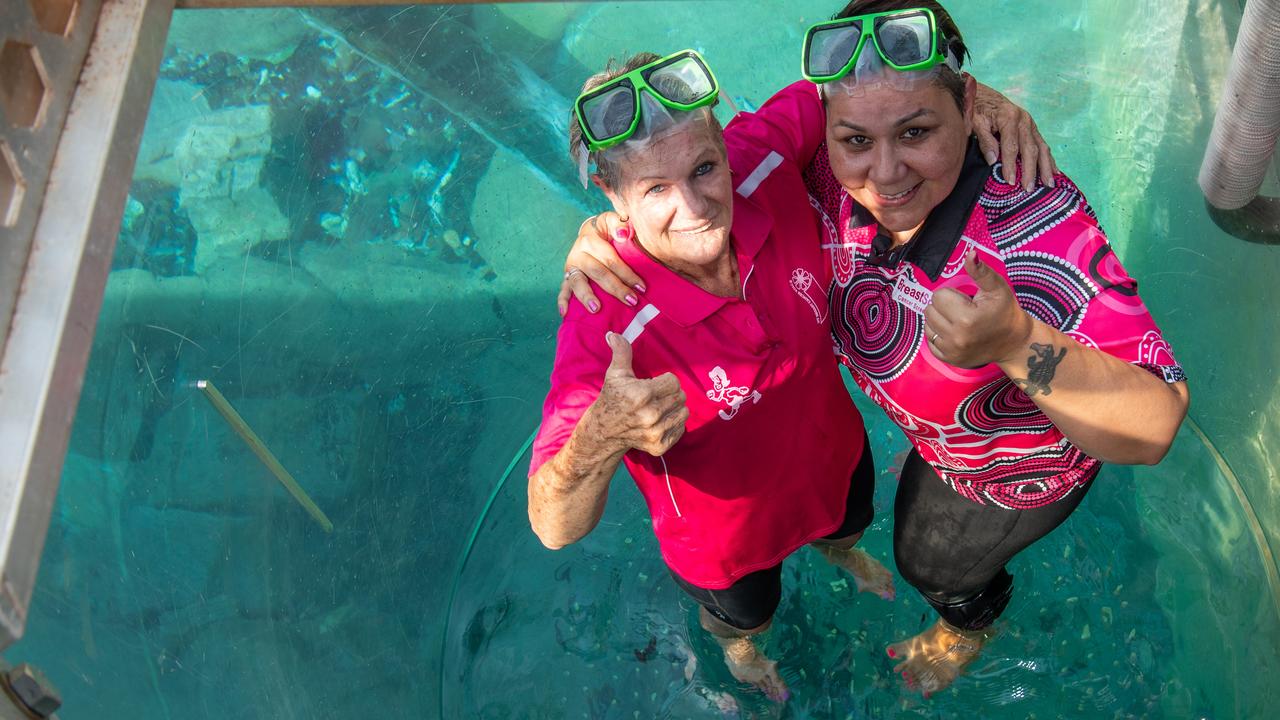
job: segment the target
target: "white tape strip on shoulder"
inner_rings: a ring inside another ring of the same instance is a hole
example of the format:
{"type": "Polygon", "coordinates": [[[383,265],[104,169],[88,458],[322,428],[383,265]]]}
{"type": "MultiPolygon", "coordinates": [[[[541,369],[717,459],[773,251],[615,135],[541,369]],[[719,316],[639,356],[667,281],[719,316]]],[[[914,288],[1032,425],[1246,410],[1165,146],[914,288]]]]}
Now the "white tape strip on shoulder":
{"type": "Polygon", "coordinates": [[[766,178],[783,163],[784,159],[777,151],[770,153],[748,176],[738,188],[737,192],[744,197],[750,197],[766,178]]]}
{"type": "Polygon", "coordinates": [[[650,304],[643,307],[633,319],[621,335],[630,343],[634,343],[637,338],[641,335],[646,325],[661,313],[654,305],[650,304]]]}

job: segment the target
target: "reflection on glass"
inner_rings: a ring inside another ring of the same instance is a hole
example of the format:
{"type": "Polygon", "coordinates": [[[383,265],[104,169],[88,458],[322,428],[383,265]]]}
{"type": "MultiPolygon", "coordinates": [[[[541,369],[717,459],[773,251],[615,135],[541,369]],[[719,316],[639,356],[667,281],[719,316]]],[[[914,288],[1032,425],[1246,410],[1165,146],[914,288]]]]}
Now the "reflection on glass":
{"type": "MultiPolygon", "coordinates": [[[[538,419],[557,326],[553,295],[567,241],[596,202],[578,186],[565,131],[571,99],[590,69],[635,51],[700,50],[716,68],[725,93],[749,108],[792,79],[804,27],[835,12],[835,2],[677,2],[177,12],[128,201],[26,638],[10,655],[42,665],[66,695],[65,718],[353,718],[376,712],[392,717],[503,718],[752,717],[781,711],[734,684],[659,562],[637,493],[620,481],[602,526],[585,542],[555,554],[541,548],[527,528],[521,461],[485,517],[485,500],[538,419]],[[335,524],[327,536],[274,480],[192,386],[211,378],[335,524]],[[482,522],[445,628],[446,597],[475,522],[482,522]]],[[[798,717],[1266,716],[1279,627],[1253,539],[1217,466],[1194,436],[1185,432],[1168,461],[1155,469],[1110,469],[1070,523],[1019,561],[1020,596],[984,663],[950,693],[927,702],[910,698],[890,675],[883,644],[918,631],[927,606],[905,591],[891,611],[860,599],[822,559],[801,554],[786,570],[777,645],[798,717]],[[1204,663],[1227,647],[1238,663],[1204,663]]],[[[1036,112],[1070,174],[1081,182],[1196,385],[1193,412],[1236,469],[1269,534],[1279,527],[1280,507],[1264,485],[1275,470],[1261,448],[1275,443],[1276,369],[1263,339],[1280,335],[1266,300],[1280,262],[1268,249],[1234,243],[1204,218],[1193,182],[1235,20],[1210,0],[1122,4],[1013,0],[953,6],[983,52],[973,72],[1036,112]],[[1176,58],[1172,69],[1133,80],[1132,57],[1176,58]]],[[[878,413],[863,403],[882,473],[868,550],[888,560],[893,458],[904,442],[878,413]]]]}

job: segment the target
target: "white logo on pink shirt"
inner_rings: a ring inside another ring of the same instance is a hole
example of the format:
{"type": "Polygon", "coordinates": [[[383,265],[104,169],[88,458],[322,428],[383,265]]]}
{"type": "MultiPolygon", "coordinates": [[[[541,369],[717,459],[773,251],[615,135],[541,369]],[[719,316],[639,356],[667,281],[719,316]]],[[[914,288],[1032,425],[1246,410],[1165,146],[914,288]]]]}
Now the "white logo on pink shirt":
{"type": "Polygon", "coordinates": [[[892,299],[915,313],[923,315],[931,301],[933,293],[921,284],[914,281],[910,272],[903,272],[899,277],[892,294],[892,299]]]}
{"type": "Polygon", "coordinates": [[[714,387],[706,393],[708,399],[714,402],[722,402],[728,404],[728,410],[720,410],[718,414],[724,420],[730,420],[736,416],[741,405],[750,399],[754,405],[759,402],[762,396],[758,391],[754,391],[745,386],[735,386],[731,384],[725,371],[722,367],[716,366],[708,373],[714,387]]]}
{"type": "Polygon", "coordinates": [[[817,323],[821,324],[825,322],[828,305],[826,293],[812,273],[805,268],[795,268],[791,274],[790,283],[792,288],[813,310],[817,323]]]}

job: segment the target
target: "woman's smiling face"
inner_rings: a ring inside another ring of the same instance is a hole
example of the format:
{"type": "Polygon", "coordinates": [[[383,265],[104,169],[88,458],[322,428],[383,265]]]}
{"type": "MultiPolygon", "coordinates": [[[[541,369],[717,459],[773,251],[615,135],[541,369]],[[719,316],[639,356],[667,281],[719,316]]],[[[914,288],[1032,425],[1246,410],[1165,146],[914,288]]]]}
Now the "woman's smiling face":
{"type": "Polygon", "coordinates": [[[874,84],[851,98],[838,84],[827,95],[827,136],[830,164],[837,180],[899,243],[908,240],[931,213],[954,189],[962,168],[972,127],[972,103],[976,82],[968,76],[964,112],[958,107],[955,99],[946,89],[934,82],[923,83],[912,91],[897,89],[886,83],[874,84]]]}
{"type": "Polygon", "coordinates": [[[732,219],[732,182],[720,128],[708,122],[692,121],[654,140],[642,150],[628,155],[620,163],[620,180],[617,188],[603,188],[619,214],[628,217],[641,245],[658,260],[670,266],[705,266],[721,258],[728,248],[732,219]]]}

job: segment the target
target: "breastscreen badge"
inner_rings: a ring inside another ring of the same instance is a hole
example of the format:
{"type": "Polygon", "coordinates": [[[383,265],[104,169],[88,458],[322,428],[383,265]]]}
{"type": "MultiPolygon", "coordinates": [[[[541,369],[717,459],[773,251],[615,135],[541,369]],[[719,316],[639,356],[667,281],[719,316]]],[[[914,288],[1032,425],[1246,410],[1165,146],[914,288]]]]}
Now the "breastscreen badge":
{"type": "Polygon", "coordinates": [[[932,291],[913,281],[909,273],[904,273],[899,277],[892,294],[892,299],[918,314],[922,315],[932,299],[932,291]]]}

